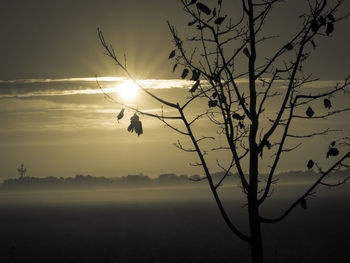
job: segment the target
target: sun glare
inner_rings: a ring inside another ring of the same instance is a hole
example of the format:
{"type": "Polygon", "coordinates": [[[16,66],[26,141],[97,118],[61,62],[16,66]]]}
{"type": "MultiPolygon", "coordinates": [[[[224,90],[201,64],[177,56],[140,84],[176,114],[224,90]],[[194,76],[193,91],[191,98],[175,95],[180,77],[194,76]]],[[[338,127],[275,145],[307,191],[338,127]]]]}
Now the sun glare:
{"type": "Polygon", "coordinates": [[[123,99],[126,100],[132,100],[136,98],[139,92],[139,87],[136,85],[131,81],[128,80],[118,85],[117,90],[118,95],[123,99]]]}

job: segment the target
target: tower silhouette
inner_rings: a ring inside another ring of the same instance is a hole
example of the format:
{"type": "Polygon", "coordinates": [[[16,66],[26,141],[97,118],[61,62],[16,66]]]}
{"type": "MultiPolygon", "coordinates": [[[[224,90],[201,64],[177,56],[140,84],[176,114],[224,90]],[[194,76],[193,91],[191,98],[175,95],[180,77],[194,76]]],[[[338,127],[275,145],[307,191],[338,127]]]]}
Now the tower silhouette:
{"type": "Polygon", "coordinates": [[[20,167],[20,168],[17,169],[18,172],[20,176],[20,179],[24,178],[27,170],[28,169],[24,168],[24,164],[22,163],[20,167]]]}

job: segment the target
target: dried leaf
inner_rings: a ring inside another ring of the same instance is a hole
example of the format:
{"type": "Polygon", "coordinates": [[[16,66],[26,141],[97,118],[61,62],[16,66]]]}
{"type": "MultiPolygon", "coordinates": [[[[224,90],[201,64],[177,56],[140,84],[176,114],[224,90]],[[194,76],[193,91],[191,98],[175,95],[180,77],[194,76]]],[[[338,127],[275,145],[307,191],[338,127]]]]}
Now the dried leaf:
{"type": "Polygon", "coordinates": [[[135,122],[139,121],[139,117],[136,113],[130,118],[132,124],[133,123],[137,123],[135,122]]]}
{"type": "Polygon", "coordinates": [[[285,48],[289,51],[294,49],[292,48],[294,48],[292,43],[289,43],[285,45],[285,48]]]}
{"type": "Polygon", "coordinates": [[[217,97],[218,93],[215,91],[212,95],[213,98],[215,99],[217,97]]]}
{"type": "Polygon", "coordinates": [[[242,115],[242,116],[237,113],[234,113],[232,116],[233,119],[240,120],[244,120],[245,116],[246,115],[242,115]]]}
{"type": "Polygon", "coordinates": [[[143,134],[142,123],[143,122],[139,121],[139,117],[138,117],[135,112],[135,114],[130,118],[130,124],[127,129],[130,132],[134,132],[134,131],[136,132],[138,136],[142,134],[143,134]]]}
{"type": "Polygon", "coordinates": [[[313,39],[312,41],[311,39],[311,43],[314,49],[316,48],[316,45],[313,39]]]}
{"type": "Polygon", "coordinates": [[[196,20],[188,22],[188,26],[190,26],[194,25],[197,21],[197,18],[196,20]]]}
{"type": "Polygon", "coordinates": [[[315,34],[318,30],[320,25],[319,24],[317,20],[315,19],[311,21],[311,29],[315,34]]]}
{"type": "Polygon", "coordinates": [[[197,81],[198,80],[200,76],[200,72],[199,72],[195,70],[192,71],[192,76],[190,80],[197,81]]]}
{"type": "Polygon", "coordinates": [[[330,13],[330,15],[329,13],[327,17],[331,22],[335,22],[335,20],[334,16],[330,13]]]}
{"type": "Polygon", "coordinates": [[[135,125],[135,131],[139,137],[142,133],[143,134],[142,122],[140,121],[138,121],[135,125]]]}
{"type": "Polygon", "coordinates": [[[303,209],[307,209],[307,205],[306,200],[304,197],[300,202],[301,206],[303,209]]]}
{"type": "Polygon", "coordinates": [[[212,80],[216,83],[220,83],[220,75],[219,74],[215,74],[212,76],[212,80]]]}
{"type": "Polygon", "coordinates": [[[326,159],[327,158],[331,156],[337,156],[339,154],[339,150],[338,149],[334,147],[330,147],[326,155],[326,159]]]}
{"type": "Polygon", "coordinates": [[[124,113],[125,109],[123,107],[117,116],[117,119],[118,121],[124,117],[124,113]]]}
{"type": "Polygon", "coordinates": [[[308,117],[312,117],[314,114],[314,112],[310,106],[307,108],[307,109],[306,113],[308,117]]]}
{"type": "Polygon", "coordinates": [[[226,101],[226,96],[222,94],[220,96],[219,94],[219,99],[220,103],[225,103],[226,101]]]}
{"type": "Polygon", "coordinates": [[[223,16],[225,17],[218,17],[214,22],[215,24],[220,25],[221,25],[224,20],[226,19],[227,15],[223,16]]]}
{"type": "Polygon", "coordinates": [[[197,80],[194,85],[193,85],[189,91],[192,93],[196,91],[196,90],[199,86],[200,82],[200,80],[197,80]]]}
{"type": "Polygon", "coordinates": [[[330,22],[327,24],[326,33],[328,36],[334,31],[334,27],[333,22],[330,22]]]}
{"type": "Polygon", "coordinates": [[[239,105],[244,105],[245,103],[244,93],[243,93],[240,99],[239,105]]]}
{"type": "Polygon", "coordinates": [[[174,57],[175,56],[175,52],[177,51],[173,50],[172,50],[169,55],[168,59],[170,59],[174,57]]]}
{"type": "Polygon", "coordinates": [[[313,160],[309,160],[307,164],[307,168],[310,169],[312,169],[314,165],[314,164],[313,160]]]}
{"type": "Polygon", "coordinates": [[[139,116],[135,113],[130,119],[130,124],[127,129],[129,132],[133,132],[135,131],[138,135],[138,136],[143,133],[142,127],[142,123],[139,120],[139,116]]]}
{"type": "Polygon", "coordinates": [[[175,64],[173,67],[172,72],[174,72],[178,65],[179,64],[175,64]]]}
{"type": "Polygon", "coordinates": [[[270,151],[271,148],[271,144],[267,139],[265,143],[265,144],[270,151]]]}
{"type": "Polygon", "coordinates": [[[210,100],[208,103],[208,105],[210,108],[215,107],[217,106],[218,102],[215,100],[210,100]]]}
{"type": "Polygon", "coordinates": [[[130,132],[133,132],[134,130],[134,126],[131,124],[130,124],[127,129],[129,133],[130,132]]]}
{"type": "Polygon", "coordinates": [[[214,8],[212,14],[212,15],[207,21],[208,24],[214,17],[215,19],[216,13],[216,8],[214,8]]]}
{"type": "Polygon", "coordinates": [[[326,18],[322,16],[320,16],[318,20],[320,25],[323,26],[327,25],[326,24],[326,18]]]}
{"type": "Polygon", "coordinates": [[[211,11],[211,9],[202,3],[201,4],[200,2],[196,4],[197,8],[204,13],[208,15],[210,15],[211,11]]]}
{"type": "Polygon", "coordinates": [[[332,107],[331,102],[329,99],[324,99],[324,107],[330,109],[332,107]]]}
{"type": "Polygon", "coordinates": [[[197,25],[197,29],[201,30],[207,27],[205,24],[201,24],[203,25],[197,25]]]}
{"type": "Polygon", "coordinates": [[[243,52],[249,59],[250,55],[249,51],[247,47],[246,46],[243,50],[243,52]]]}
{"type": "Polygon", "coordinates": [[[189,6],[197,2],[197,0],[190,0],[192,1],[188,3],[187,6],[189,6]]]}
{"type": "Polygon", "coordinates": [[[189,70],[185,68],[182,73],[181,77],[182,79],[186,78],[187,74],[188,76],[189,70]]]}

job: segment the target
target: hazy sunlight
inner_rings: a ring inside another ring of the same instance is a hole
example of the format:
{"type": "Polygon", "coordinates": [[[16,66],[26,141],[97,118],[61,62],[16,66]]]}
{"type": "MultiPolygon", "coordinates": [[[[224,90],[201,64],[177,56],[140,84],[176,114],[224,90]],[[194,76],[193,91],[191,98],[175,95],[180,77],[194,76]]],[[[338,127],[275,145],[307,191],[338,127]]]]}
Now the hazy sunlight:
{"type": "Polygon", "coordinates": [[[138,86],[133,83],[132,81],[128,80],[125,81],[119,85],[118,84],[117,91],[118,95],[125,100],[132,100],[136,98],[140,90],[138,86]]]}

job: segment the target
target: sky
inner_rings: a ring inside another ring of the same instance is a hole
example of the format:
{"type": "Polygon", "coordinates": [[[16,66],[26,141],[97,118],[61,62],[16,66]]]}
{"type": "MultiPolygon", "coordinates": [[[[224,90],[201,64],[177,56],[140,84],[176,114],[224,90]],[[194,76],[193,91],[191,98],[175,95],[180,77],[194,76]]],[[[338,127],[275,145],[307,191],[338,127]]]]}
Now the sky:
{"type": "MultiPolygon", "coordinates": [[[[116,91],[125,84],[122,73],[104,54],[97,35],[97,27],[101,28],[108,42],[112,43],[118,54],[126,54],[129,69],[136,78],[145,80],[144,85],[164,97],[180,101],[187,97],[191,82],[179,80],[179,71],[171,73],[173,65],[167,58],[173,46],[166,21],[170,20],[184,37],[190,33],[187,26],[189,19],[183,12],[179,1],[141,0],[122,1],[118,0],[70,0],[51,1],[43,0],[21,1],[3,0],[0,11],[0,29],[2,36],[0,55],[0,156],[0,179],[17,177],[16,168],[24,162],[30,176],[73,176],[77,174],[89,174],[99,176],[120,176],[143,173],[151,177],[170,172],[189,174],[201,173],[200,168],[189,165],[198,161],[195,156],[178,150],[172,144],[179,139],[187,140],[155,120],[143,117],[144,134],[138,137],[134,134],[129,134],[126,129],[132,112],[128,112],[120,122],[115,121],[121,107],[105,99],[95,80],[95,75],[99,76],[104,89],[117,99],[122,95],[116,91]],[[103,77],[112,76],[109,80],[103,77]]],[[[331,86],[350,72],[350,54],[347,50],[350,44],[349,25],[348,19],[336,26],[332,38],[317,42],[318,47],[307,65],[323,82],[318,82],[318,88],[331,86]]],[[[270,34],[291,34],[298,23],[298,18],[306,1],[289,1],[272,11],[272,17],[266,25],[270,34]]],[[[140,109],[152,112],[159,112],[161,106],[140,93],[136,98],[125,102],[140,109]]],[[[322,142],[323,151],[327,149],[330,136],[306,144],[303,154],[312,154],[319,151],[312,144],[322,142]]],[[[281,170],[292,170],[300,164],[300,151],[287,161],[282,162],[281,170]]],[[[239,1],[224,1],[226,12],[234,18],[239,15],[239,1]]],[[[341,119],[333,118],[331,127],[339,127],[348,131],[349,126],[341,119]]],[[[207,130],[209,135],[213,130],[204,122],[199,122],[198,129],[207,130]]],[[[263,57],[273,52],[273,46],[266,45],[262,51],[263,57]]],[[[349,1],[345,1],[343,12],[350,9],[349,1]]],[[[214,155],[211,162],[215,167],[215,159],[223,157],[214,155]]],[[[339,100],[340,105],[347,104],[344,98],[339,100]]],[[[207,5],[217,2],[206,0],[207,5]]],[[[320,122],[312,125],[323,127],[320,122]]]]}
{"type": "MultiPolygon", "coordinates": [[[[178,28],[182,36],[187,35],[189,18],[185,15],[178,0],[144,0],[103,0],[99,1],[91,0],[48,0],[19,1],[3,0],[1,4],[0,15],[0,30],[3,35],[0,52],[2,62],[0,66],[0,79],[43,78],[91,77],[96,74],[104,76],[117,76],[121,74],[103,54],[97,35],[97,26],[102,29],[106,37],[117,49],[121,53],[126,53],[130,69],[139,78],[172,78],[176,77],[171,73],[172,66],[166,59],[172,47],[171,38],[166,22],[168,20],[178,28]]],[[[335,28],[334,36],[320,43],[312,65],[313,70],[325,77],[334,79],[343,78],[349,65],[350,55],[346,51],[350,41],[350,37],[348,33],[349,18],[335,28]]],[[[273,10],[271,19],[267,23],[267,27],[271,29],[271,33],[276,34],[293,32],[306,1],[302,0],[293,0],[279,5],[273,10]]],[[[240,0],[224,1],[224,8],[235,17],[239,17],[240,9],[240,0]]],[[[344,1],[344,13],[350,9],[349,1],[344,1]]],[[[217,2],[214,0],[204,0],[209,5],[217,2]]]]}

